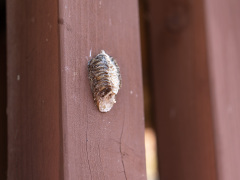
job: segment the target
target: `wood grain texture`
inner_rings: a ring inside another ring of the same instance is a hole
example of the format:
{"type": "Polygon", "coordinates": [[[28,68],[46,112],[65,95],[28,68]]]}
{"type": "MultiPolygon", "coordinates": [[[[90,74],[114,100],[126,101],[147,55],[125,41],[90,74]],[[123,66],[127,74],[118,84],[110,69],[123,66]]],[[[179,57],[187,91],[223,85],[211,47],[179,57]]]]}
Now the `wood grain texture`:
{"type": "Polygon", "coordinates": [[[155,120],[158,137],[158,149],[160,176],[161,179],[174,180],[216,180],[215,154],[212,119],[208,70],[206,44],[204,13],[203,1],[199,0],[195,1],[177,0],[173,0],[169,1],[165,0],[160,1],[154,0],[150,0],[149,3],[151,31],[151,48],[154,89],[155,120]]]}
{"type": "Polygon", "coordinates": [[[144,137],[143,93],[142,88],[140,48],[138,14],[138,7],[137,0],[130,1],[126,0],[102,0],[98,1],[88,0],[59,0],[60,13],[59,15],[60,37],[61,77],[62,97],[63,145],[64,149],[63,153],[64,157],[64,180],[91,179],[112,179],[116,180],[129,179],[146,179],[145,168],[144,137]],[[109,113],[100,113],[94,103],[88,79],[87,64],[90,59],[98,54],[101,50],[105,50],[107,54],[114,57],[119,64],[122,77],[122,87],[119,92],[116,99],[117,102],[109,113]]]}
{"type": "Polygon", "coordinates": [[[57,1],[39,0],[32,1],[30,0],[21,1],[15,0],[9,0],[7,3],[7,52],[8,60],[7,64],[8,92],[8,105],[7,109],[8,121],[8,180],[26,180],[31,179],[38,180],[49,179],[54,180],[61,179],[60,174],[60,167],[61,165],[60,158],[60,84],[59,72],[60,66],[59,61],[58,20],[57,22],[58,10],[58,6],[57,1]]]}
{"type": "Polygon", "coordinates": [[[213,110],[215,136],[218,179],[221,180],[227,180],[240,179],[240,139],[240,82],[240,53],[239,49],[240,45],[240,23],[239,19],[240,13],[240,2],[236,0],[232,0],[226,1],[222,0],[218,1],[215,0],[211,1],[205,1],[206,17],[207,27],[206,25],[207,34],[208,56],[210,77],[211,93],[211,98],[213,110]]]}

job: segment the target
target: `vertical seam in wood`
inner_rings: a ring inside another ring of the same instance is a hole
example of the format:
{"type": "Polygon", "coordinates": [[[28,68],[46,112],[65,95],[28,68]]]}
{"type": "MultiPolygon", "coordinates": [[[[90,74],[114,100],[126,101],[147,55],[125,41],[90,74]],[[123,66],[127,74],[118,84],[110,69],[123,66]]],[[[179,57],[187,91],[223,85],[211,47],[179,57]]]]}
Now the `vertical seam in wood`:
{"type": "Polygon", "coordinates": [[[87,122],[86,135],[86,149],[87,157],[88,165],[90,173],[91,179],[92,180],[92,173],[89,161],[88,147],[88,120],[87,118],[87,122]]]}
{"type": "Polygon", "coordinates": [[[214,95],[212,85],[212,80],[210,69],[210,65],[209,58],[210,60],[209,53],[209,47],[208,42],[209,38],[207,30],[208,28],[207,12],[207,8],[205,0],[202,1],[204,11],[203,14],[203,20],[205,25],[204,28],[204,34],[206,41],[205,40],[206,55],[205,55],[207,63],[207,72],[209,88],[208,89],[210,101],[210,111],[212,122],[211,121],[212,129],[213,146],[214,152],[214,158],[215,170],[215,174],[216,180],[218,180],[219,179],[218,174],[218,169],[217,156],[216,149],[217,151],[216,144],[216,137],[214,121],[215,119],[213,104],[213,99],[214,95]]]}
{"type": "Polygon", "coordinates": [[[125,174],[125,179],[127,180],[126,172],[123,158],[124,157],[124,153],[122,151],[122,138],[124,126],[125,120],[125,119],[124,117],[122,128],[120,139],[120,146],[121,160],[123,168],[124,176],[125,174]]]}
{"type": "Polygon", "coordinates": [[[63,132],[62,115],[62,81],[61,65],[62,65],[61,61],[60,44],[60,31],[59,18],[60,12],[59,0],[57,0],[57,22],[58,40],[58,50],[59,60],[58,58],[59,64],[59,68],[58,66],[59,74],[59,108],[59,133],[60,141],[59,145],[60,145],[59,149],[60,163],[59,176],[60,180],[64,180],[64,166],[63,149],[63,132]]]}

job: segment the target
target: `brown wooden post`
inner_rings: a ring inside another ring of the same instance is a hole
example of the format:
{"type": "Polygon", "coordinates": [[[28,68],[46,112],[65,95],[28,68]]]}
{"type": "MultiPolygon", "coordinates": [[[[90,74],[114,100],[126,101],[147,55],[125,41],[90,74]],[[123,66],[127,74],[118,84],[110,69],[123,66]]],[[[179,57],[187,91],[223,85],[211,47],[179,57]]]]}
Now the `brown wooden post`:
{"type": "Polygon", "coordinates": [[[177,180],[213,180],[240,179],[240,158],[239,154],[240,150],[240,145],[239,141],[240,133],[239,129],[240,111],[240,83],[239,79],[240,75],[239,53],[240,35],[240,24],[238,19],[240,10],[240,3],[234,0],[228,1],[191,1],[164,0],[160,1],[150,0],[151,44],[153,79],[154,77],[155,114],[156,126],[158,137],[160,175],[161,179],[177,180]]]}
{"type": "Polygon", "coordinates": [[[49,179],[56,180],[61,178],[61,173],[60,169],[62,165],[60,158],[61,154],[60,137],[60,119],[61,115],[60,106],[60,76],[59,52],[58,19],[58,4],[56,0],[49,1],[47,0],[38,0],[34,1],[30,0],[23,1],[13,0],[9,0],[7,4],[7,52],[8,60],[7,64],[8,92],[8,105],[7,109],[8,121],[8,180],[49,179]]]}
{"type": "Polygon", "coordinates": [[[235,0],[224,1],[224,0],[217,1],[217,0],[205,1],[206,23],[207,40],[209,68],[210,76],[211,96],[212,112],[213,116],[216,151],[216,157],[218,177],[219,180],[223,180],[240,179],[240,123],[240,44],[240,23],[239,19],[240,13],[240,2],[235,0]]]}
{"type": "Polygon", "coordinates": [[[63,179],[67,180],[90,179],[146,179],[145,168],[144,131],[143,98],[142,86],[138,12],[138,1],[119,0],[115,1],[109,0],[92,1],[86,0],[76,1],[72,0],[46,1],[31,1],[19,2],[15,0],[7,2],[8,14],[8,87],[9,91],[8,98],[9,137],[8,156],[9,164],[8,173],[9,179],[63,179]],[[122,78],[122,87],[117,96],[117,102],[109,113],[100,113],[94,104],[88,79],[87,68],[87,61],[98,54],[100,50],[104,50],[116,59],[120,67],[122,78]]]}
{"type": "Polygon", "coordinates": [[[145,172],[144,135],[143,96],[142,87],[140,49],[138,13],[138,7],[137,0],[130,1],[126,0],[104,0],[96,1],[82,0],[78,1],[70,0],[59,0],[60,12],[59,16],[60,30],[60,47],[61,67],[62,101],[63,142],[64,164],[64,179],[70,179],[104,179],[146,179],[145,172]],[[106,113],[100,113],[94,104],[87,75],[87,66],[88,60],[97,55],[102,50],[117,59],[122,76],[122,87],[117,97],[117,102],[111,111],[106,113]]]}
{"type": "Polygon", "coordinates": [[[162,0],[163,1],[151,0],[149,2],[150,17],[151,47],[153,78],[155,113],[154,115],[158,137],[158,149],[160,176],[161,179],[176,180],[216,180],[215,156],[213,130],[212,111],[210,97],[210,86],[209,82],[208,69],[205,26],[203,0],[192,1],[162,0]]]}

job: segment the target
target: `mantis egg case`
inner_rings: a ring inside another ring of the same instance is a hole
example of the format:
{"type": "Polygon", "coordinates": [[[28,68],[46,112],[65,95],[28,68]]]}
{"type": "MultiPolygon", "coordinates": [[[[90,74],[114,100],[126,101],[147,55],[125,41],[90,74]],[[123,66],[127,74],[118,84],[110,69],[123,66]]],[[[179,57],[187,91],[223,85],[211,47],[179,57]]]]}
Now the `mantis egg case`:
{"type": "Polygon", "coordinates": [[[121,79],[120,70],[118,65],[116,61],[103,50],[94,58],[92,59],[88,62],[88,68],[90,84],[95,104],[97,105],[100,112],[106,112],[110,111],[113,106],[116,102],[115,97],[119,90],[121,86],[121,79]]]}

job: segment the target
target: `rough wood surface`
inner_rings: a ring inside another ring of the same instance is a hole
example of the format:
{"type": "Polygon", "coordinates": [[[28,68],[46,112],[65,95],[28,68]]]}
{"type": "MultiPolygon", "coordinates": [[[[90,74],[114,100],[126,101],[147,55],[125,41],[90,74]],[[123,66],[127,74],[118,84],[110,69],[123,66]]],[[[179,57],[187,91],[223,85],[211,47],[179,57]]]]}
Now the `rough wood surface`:
{"type": "Polygon", "coordinates": [[[59,61],[58,20],[57,22],[58,8],[58,4],[56,0],[51,1],[47,0],[27,0],[23,1],[13,0],[7,1],[7,41],[8,45],[7,52],[8,60],[7,64],[8,92],[8,105],[7,109],[8,121],[8,180],[27,180],[31,179],[38,180],[49,179],[54,180],[61,179],[60,170],[61,163],[60,160],[60,83],[59,72],[60,66],[59,61]]]}
{"type": "Polygon", "coordinates": [[[144,135],[143,97],[142,86],[140,48],[138,14],[138,7],[137,0],[130,1],[126,0],[102,0],[98,1],[80,0],[59,0],[60,13],[59,15],[60,37],[61,76],[62,98],[62,110],[63,134],[64,176],[64,180],[83,179],[112,179],[116,180],[129,179],[146,179],[145,170],[144,135]],[[113,56],[118,62],[122,76],[122,87],[119,92],[116,99],[117,102],[109,113],[100,113],[94,104],[88,79],[87,64],[90,59],[98,54],[101,50],[105,50],[107,54],[113,56]]]}
{"type": "Polygon", "coordinates": [[[160,176],[161,179],[175,180],[216,180],[216,175],[213,130],[211,108],[206,45],[206,40],[203,3],[201,0],[193,1],[179,0],[163,1],[151,0],[149,2],[151,32],[151,49],[154,90],[155,119],[158,138],[158,149],[160,176]]]}
{"type": "Polygon", "coordinates": [[[234,0],[225,1],[223,0],[213,0],[211,1],[205,1],[206,15],[206,20],[207,24],[206,28],[207,32],[208,57],[210,77],[212,107],[213,113],[216,149],[218,180],[225,180],[240,179],[240,123],[240,48],[240,23],[239,19],[240,15],[240,1],[234,0]]]}

